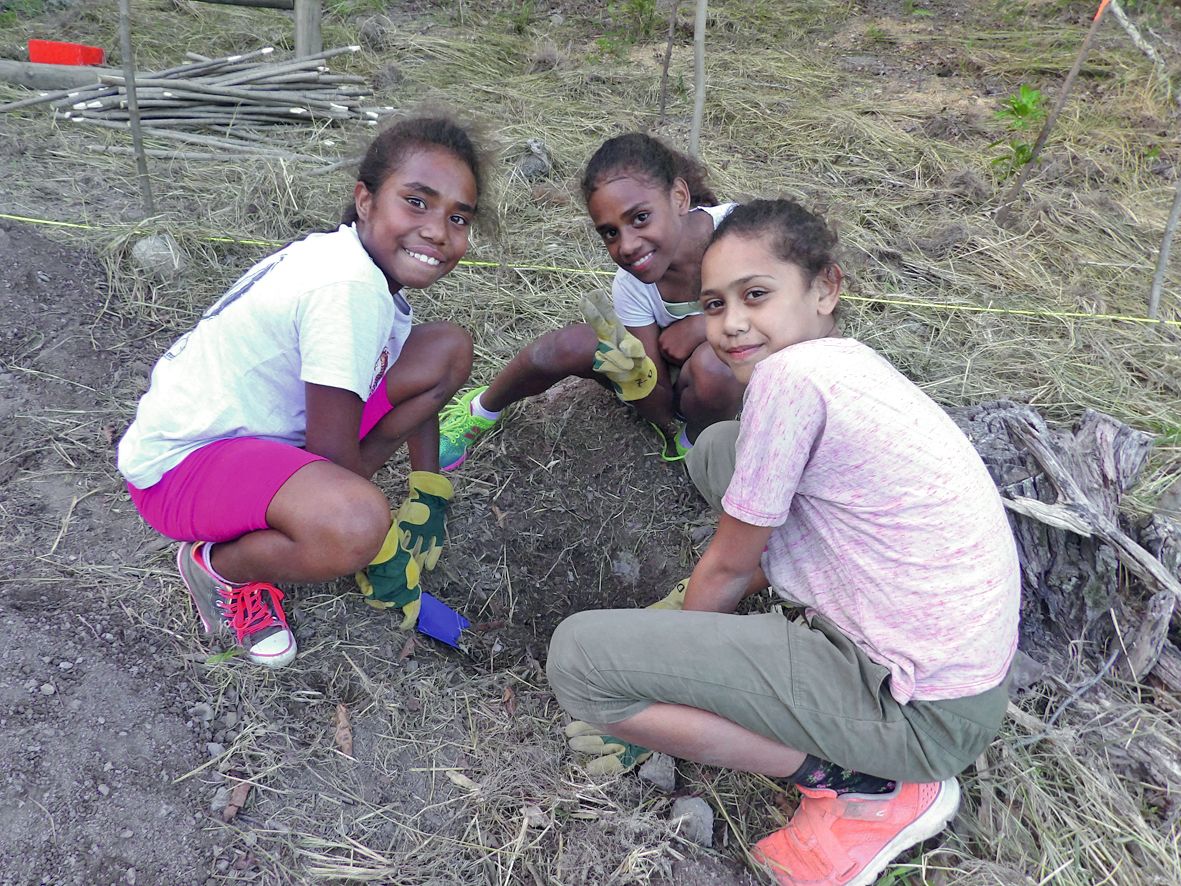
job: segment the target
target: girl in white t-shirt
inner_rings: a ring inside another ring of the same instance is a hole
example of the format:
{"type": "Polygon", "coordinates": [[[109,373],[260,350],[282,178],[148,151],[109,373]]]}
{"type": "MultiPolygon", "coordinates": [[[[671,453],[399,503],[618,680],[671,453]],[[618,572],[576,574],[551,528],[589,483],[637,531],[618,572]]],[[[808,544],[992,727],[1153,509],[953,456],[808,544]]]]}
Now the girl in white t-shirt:
{"type": "Polygon", "coordinates": [[[566,377],[596,378],[610,386],[662,435],[662,457],[669,461],[681,460],[704,426],[734,417],[740,405],[743,387],[705,342],[704,319],[697,304],[701,256],[717,224],[735,204],[716,205],[703,165],[643,133],[630,133],[607,140],[590,159],[582,179],[582,191],[589,215],[618,269],[612,285],[613,310],[603,299],[583,305],[588,321],[550,332],[530,343],[502,369],[490,385],[470,390],[448,407],[441,421],[440,463],[445,472],[459,467],[477,437],[494,425],[504,409],[521,399],[542,393],[566,377]]]}
{"type": "Polygon", "coordinates": [[[470,374],[473,341],[467,331],[448,323],[415,324],[402,290],[427,287],[452,270],[465,253],[481,190],[482,156],[465,129],[445,117],[415,117],[398,122],[374,138],[360,166],[352,203],[336,232],[309,235],[257,263],[157,362],[133,423],[119,443],[118,462],[136,508],[153,529],[182,542],[177,565],[208,633],[229,629],[252,661],[274,668],[292,661],[297,649],[274,582],[321,582],[355,572],[369,604],[402,610],[404,628],[414,623],[419,607],[419,573],[434,566],[441,551],[451,483],[438,473],[438,412],[470,374]],[[410,453],[409,495],[391,521],[390,504],[371,478],[403,443],[410,453]]]}
{"type": "Polygon", "coordinates": [[[843,276],[832,254],[837,240],[821,219],[789,200],[757,200],[739,207],[721,224],[703,258],[701,302],[711,347],[747,386],[741,420],[708,427],[686,461],[694,482],[722,511],[715,536],[690,577],[681,611],[607,610],[575,614],[555,630],[546,667],[558,701],[576,720],[567,730],[573,748],[594,754],[596,771],[623,771],[656,750],[689,760],[785,778],[803,793],[791,823],[755,844],[751,855],[782,885],[868,886],[897,854],[942,830],[958,809],[957,774],[973,762],[995,736],[1007,705],[1006,677],[1016,650],[1020,589],[1017,553],[998,491],[971,443],[939,407],[873,350],[840,334],[834,318],[843,276]],[[803,621],[777,614],[734,615],[743,597],[768,587],[806,612],[803,621]]]}

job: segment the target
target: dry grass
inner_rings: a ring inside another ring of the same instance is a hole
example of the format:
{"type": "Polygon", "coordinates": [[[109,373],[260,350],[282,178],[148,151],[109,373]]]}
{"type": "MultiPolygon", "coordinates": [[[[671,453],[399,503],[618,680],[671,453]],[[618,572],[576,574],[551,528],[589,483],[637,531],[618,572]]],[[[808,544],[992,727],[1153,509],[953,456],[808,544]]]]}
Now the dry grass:
{"type": "MultiPolygon", "coordinates": [[[[1181,154],[1168,129],[1176,124],[1144,61],[1112,31],[1097,46],[1010,229],[992,223],[1000,183],[989,143],[1002,135],[990,112],[1023,79],[1053,95],[1082,35],[1039,4],[1009,4],[1008,18],[973,28],[967,45],[959,23],[876,17],[849,3],[794,5],[712,3],[704,157],[724,198],[785,192],[825,208],[841,227],[852,284],[845,315],[848,331],[884,353],[943,404],[968,404],[1002,396],[1028,401],[1060,421],[1094,407],[1163,436],[1129,508],[1144,512],[1180,471],[1181,359],[1175,332],[1132,323],[1036,316],[1044,312],[1142,315],[1181,154]],[[853,53],[880,58],[884,77],[842,66],[853,53]],[[938,58],[955,72],[946,78],[925,71],[938,58]]],[[[257,860],[257,867],[217,872],[226,883],[256,873],[252,882],[643,883],[667,876],[687,849],[666,823],[668,799],[632,778],[592,783],[563,751],[561,717],[537,664],[555,620],[589,599],[635,602],[658,596],[693,563],[688,528],[709,520],[676,472],[653,469],[642,428],[595,394],[576,387],[520,413],[486,443],[465,473],[442,580],[448,600],[481,621],[510,623],[476,636],[467,658],[421,646],[403,661],[402,638],[331,585],[295,595],[303,656],[280,675],[229,663],[185,665],[217,710],[241,710],[243,724],[203,779],[232,766],[257,783],[255,806],[226,831],[225,844],[257,860]],[[330,725],[338,702],[348,705],[357,739],[355,760],[333,749],[330,725]],[[642,558],[643,580],[633,588],[610,573],[622,550],[642,558]],[[626,467],[604,458],[603,427],[612,427],[626,467]]],[[[561,26],[539,14],[516,35],[507,12],[481,2],[408,14],[348,65],[366,75],[394,63],[403,78],[386,97],[405,106],[442,100],[487,120],[501,155],[498,184],[470,257],[501,267],[465,267],[414,300],[420,318],[456,320],[477,337],[476,381],[485,381],[531,337],[574,318],[577,296],[602,283],[608,261],[580,212],[575,183],[581,165],[605,135],[656,124],[659,45],[629,47],[618,59],[594,42],[605,30],[571,8],[561,26]],[[561,173],[542,193],[507,173],[525,137],[544,137],[561,173]],[[535,70],[531,60],[545,50],[554,66],[535,70]],[[549,265],[566,271],[518,271],[513,265],[549,265]]],[[[1163,693],[1107,683],[1072,704],[1048,733],[1043,724],[1094,668],[1078,653],[1076,671],[1026,696],[966,783],[964,811],[944,844],[895,868],[891,882],[1072,884],[1181,882],[1178,854],[1178,702],[1163,693]]],[[[120,137],[57,129],[38,111],[0,119],[0,136],[43,148],[9,156],[8,210],[100,226],[69,236],[89,238],[108,260],[112,296],[107,317],[133,331],[129,360],[157,352],[266,247],[210,242],[212,236],[284,241],[333,221],[351,184],[347,172],[309,177],[307,167],[266,161],[152,164],[161,217],[132,226],[137,191],[126,159],[87,153],[85,143],[120,137]],[[190,258],[189,272],[175,284],[150,284],[131,272],[126,253],[142,227],[171,232],[190,258]]],[[[183,47],[213,55],[291,39],[280,14],[181,2],[179,14],[136,2],[141,65],[169,65],[183,47]]],[[[780,820],[768,780],[681,764],[682,782],[711,801],[719,815],[718,850],[734,857],[780,820]]],[[[184,652],[200,645],[164,553],[115,569],[130,589],[121,603],[184,652]],[[162,612],[146,612],[134,602],[142,591],[170,601],[162,612]]],[[[673,62],[669,120],[656,131],[683,145],[692,104],[690,51],[682,39],[673,62]]],[[[367,129],[285,132],[274,139],[332,160],[357,153],[367,129]]],[[[82,4],[76,35],[111,42],[114,4],[82,4]]],[[[331,16],[324,30],[329,45],[358,41],[364,17],[331,16]]],[[[1163,317],[1181,320],[1176,263],[1166,280],[1163,317]]],[[[130,419],[136,391],[103,391],[113,411],[130,419]]],[[[65,438],[68,451],[85,464],[84,444],[65,438]]]]}

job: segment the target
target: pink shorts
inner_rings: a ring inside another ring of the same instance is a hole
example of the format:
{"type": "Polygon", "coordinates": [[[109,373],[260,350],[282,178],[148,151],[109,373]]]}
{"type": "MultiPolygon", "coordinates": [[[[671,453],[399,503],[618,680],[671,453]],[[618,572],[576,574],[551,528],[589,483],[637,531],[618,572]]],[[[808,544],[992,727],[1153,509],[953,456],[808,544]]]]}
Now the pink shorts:
{"type": "MultiPolygon", "coordinates": [[[[143,490],[128,483],[131,500],[145,521],[163,535],[181,541],[223,542],[235,539],[249,532],[269,528],[265,515],[273,498],[290,477],[307,464],[325,459],[296,446],[252,437],[219,440],[199,448],[162,476],[158,482],[143,490]]],[[[391,410],[384,377],[363,408],[359,437],[363,438],[391,410]]]]}

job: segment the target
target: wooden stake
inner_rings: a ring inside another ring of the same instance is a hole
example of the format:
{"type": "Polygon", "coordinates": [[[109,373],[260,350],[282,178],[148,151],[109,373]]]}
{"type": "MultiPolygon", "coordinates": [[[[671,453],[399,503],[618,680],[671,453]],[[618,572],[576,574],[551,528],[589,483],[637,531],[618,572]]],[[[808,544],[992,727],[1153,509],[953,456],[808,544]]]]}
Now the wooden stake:
{"type": "Polygon", "coordinates": [[[284,10],[290,10],[294,8],[294,0],[200,0],[200,2],[204,2],[212,4],[260,8],[268,8],[284,10]]]}
{"type": "Polygon", "coordinates": [[[1023,165],[1017,179],[1006,192],[996,215],[996,224],[1003,226],[1009,216],[1011,204],[1020,193],[1069,95],[1075,81],[1087,56],[1108,4],[1110,0],[1102,0],[1074,63],[1066,78],[1057,100],[1033,147],[1029,160],[1023,165]]]}
{"type": "Polygon", "coordinates": [[[1177,183],[1171,210],[1162,241],[1148,303],[1147,316],[1152,319],[1156,319],[1159,308],[1161,292],[1167,269],[1172,240],[1181,217],[1181,177],[1179,177],[1177,183]]]}
{"type": "Polygon", "coordinates": [[[147,166],[139,117],[135,79],[135,70],[131,34],[130,0],[119,0],[119,20],[123,75],[127,92],[128,105],[137,172],[145,214],[149,217],[155,215],[155,208],[147,166]]]}
{"type": "Polygon", "coordinates": [[[668,89],[668,75],[672,51],[679,4],[679,0],[672,0],[669,21],[665,55],[663,61],[660,90],[659,112],[658,119],[660,123],[664,122],[666,113],[668,89]]]}
{"type": "Polygon", "coordinates": [[[318,54],[322,51],[321,20],[321,5],[320,0],[295,0],[295,53],[297,57],[306,57],[318,54]]]}
{"type": "Polygon", "coordinates": [[[694,70],[695,98],[689,146],[691,154],[699,157],[699,141],[704,109],[705,93],[704,47],[707,10],[707,0],[697,0],[694,29],[694,70]]]}

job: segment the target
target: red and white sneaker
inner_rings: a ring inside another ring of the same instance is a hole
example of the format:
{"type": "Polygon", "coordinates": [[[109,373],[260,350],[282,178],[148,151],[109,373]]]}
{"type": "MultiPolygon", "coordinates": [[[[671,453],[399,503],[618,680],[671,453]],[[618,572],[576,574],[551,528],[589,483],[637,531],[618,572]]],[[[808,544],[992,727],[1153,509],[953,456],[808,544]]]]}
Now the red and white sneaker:
{"type": "Polygon", "coordinates": [[[938,783],[901,783],[888,794],[836,794],[832,791],[799,787],[804,796],[789,825],[754,844],[751,856],[773,874],[781,886],[871,886],[889,863],[900,853],[941,832],[957,812],[960,795],[958,783],[954,778],[938,783]]]}
{"type": "Polygon", "coordinates": [[[245,649],[251,662],[273,668],[285,666],[293,660],[297,651],[295,639],[288,626],[281,604],[284,593],[270,583],[258,582],[236,585],[221,581],[210,572],[204,557],[205,542],[186,542],[181,545],[177,560],[180,575],[190,593],[207,634],[216,634],[228,629],[232,631],[238,645],[245,649]]]}

